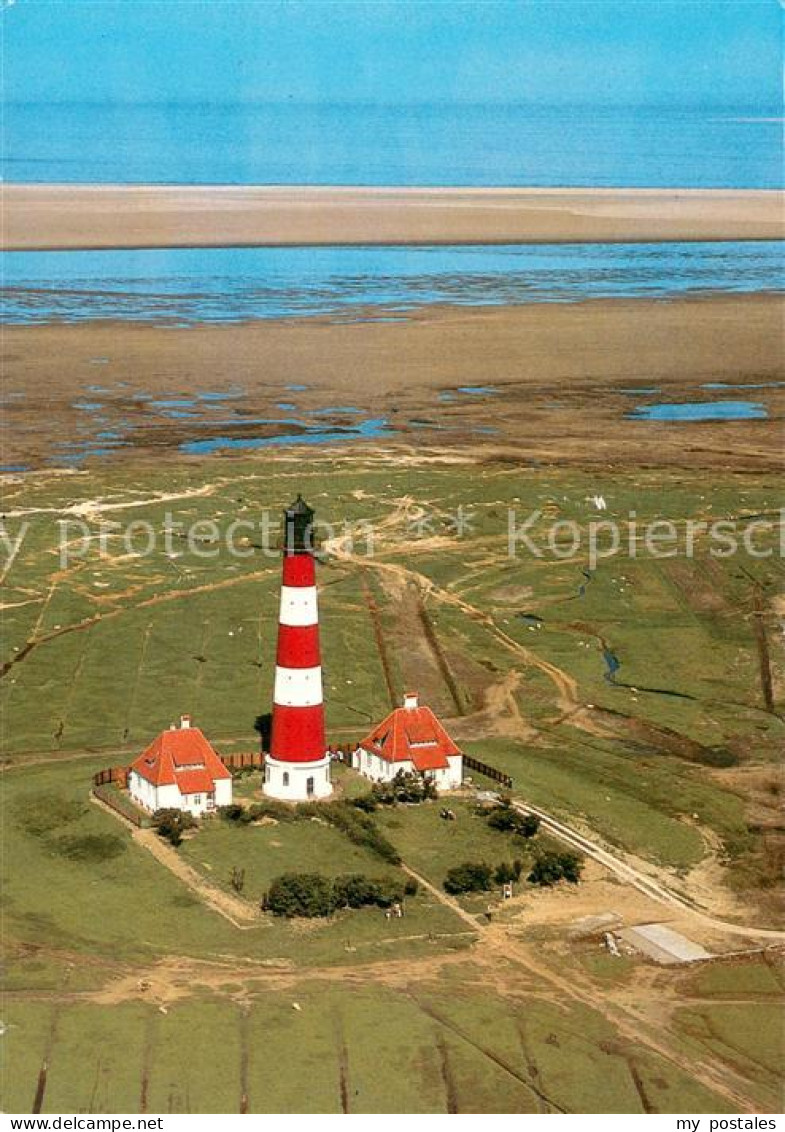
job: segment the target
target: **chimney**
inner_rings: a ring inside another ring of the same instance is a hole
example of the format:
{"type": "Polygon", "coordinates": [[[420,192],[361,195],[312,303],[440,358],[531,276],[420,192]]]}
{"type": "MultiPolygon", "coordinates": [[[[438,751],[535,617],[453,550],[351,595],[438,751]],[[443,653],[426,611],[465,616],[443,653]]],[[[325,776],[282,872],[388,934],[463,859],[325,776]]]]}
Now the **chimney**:
{"type": "Polygon", "coordinates": [[[180,729],[186,729],[190,728],[191,724],[191,716],[186,714],[180,716],[180,729]]]}
{"type": "Polygon", "coordinates": [[[419,707],[419,700],[418,693],[414,692],[409,692],[404,694],[404,700],[403,705],[405,709],[415,709],[419,707]]]}

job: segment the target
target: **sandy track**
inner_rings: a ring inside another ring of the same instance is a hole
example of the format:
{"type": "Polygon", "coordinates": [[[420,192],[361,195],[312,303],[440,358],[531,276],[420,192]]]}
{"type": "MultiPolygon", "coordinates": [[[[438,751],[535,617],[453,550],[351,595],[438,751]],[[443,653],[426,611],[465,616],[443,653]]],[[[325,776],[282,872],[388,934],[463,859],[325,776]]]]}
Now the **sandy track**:
{"type": "MultiPolygon", "coordinates": [[[[482,930],[478,946],[482,950],[497,954],[534,975],[558,997],[579,1002],[601,1012],[632,1044],[645,1046],[665,1060],[683,1070],[683,1060],[656,1036],[649,1020],[643,1012],[628,1005],[621,1006],[606,999],[599,1008],[595,989],[574,978],[564,977],[536,958],[532,949],[514,938],[504,925],[491,923],[482,930]]],[[[692,1061],[690,1069],[693,1076],[742,1111],[755,1111],[746,1094],[746,1082],[726,1065],[713,1060],[692,1061]]],[[[419,884],[466,923],[478,927],[478,919],[463,908],[458,901],[427,881],[424,877],[404,864],[403,869],[418,880],[419,884]]]]}
{"type": "Polygon", "coordinates": [[[630,884],[646,896],[661,904],[676,908],[699,921],[705,926],[726,933],[774,942],[785,942],[785,931],[745,926],[712,917],[697,909],[688,898],[675,891],[665,879],[662,871],[649,866],[652,875],[619,856],[612,853],[540,808],[525,803],[515,802],[514,806],[522,813],[537,815],[544,830],[602,865],[624,882],[630,884]]]}

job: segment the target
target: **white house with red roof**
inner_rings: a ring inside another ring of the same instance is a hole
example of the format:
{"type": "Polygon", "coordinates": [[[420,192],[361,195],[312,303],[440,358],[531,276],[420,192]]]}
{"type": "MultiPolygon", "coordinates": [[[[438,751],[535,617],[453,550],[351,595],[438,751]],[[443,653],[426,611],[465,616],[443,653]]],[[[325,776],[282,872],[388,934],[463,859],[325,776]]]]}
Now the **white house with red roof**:
{"type": "Polygon", "coordinates": [[[232,776],[200,729],[191,725],[190,716],[182,715],[179,727],[175,725],[160,734],[129,768],[128,787],[131,796],[138,805],[151,812],[167,808],[185,810],[197,817],[232,802],[232,776]]]}
{"type": "Polygon", "coordinates": [[[373,781],[390,781],[401,771],[408,773],[418,773],[433,779],[439,789],[452,789],[461,786],[463,775],[463,755],[430,708],[419,704],[417,693],[406,693],[402,707],[393,710],[358,746],[353,759],[354,768],[373,781]]]}

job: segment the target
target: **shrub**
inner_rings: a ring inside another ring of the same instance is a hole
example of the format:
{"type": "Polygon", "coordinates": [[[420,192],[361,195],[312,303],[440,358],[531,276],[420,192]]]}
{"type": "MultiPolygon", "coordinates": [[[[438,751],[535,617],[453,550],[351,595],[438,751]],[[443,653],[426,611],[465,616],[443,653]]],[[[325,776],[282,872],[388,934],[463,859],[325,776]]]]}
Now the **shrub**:
{"type": "Polygon", "coordinates": [[[317,873],[309,873],[297,874],[292,873],[282,875],[272,882],[264,901],[264,906],[274,914],[289,918],[298,917],[314,918],[330,915],[335,909],[335,901],[333,885],[329,879],[317,873]]]}
{"type": "Polygon", "coordinates": [[[455,895],[467,892],[490,890],[492,886],[493,868],[483,862],[477,863],[467,862],[449,869],[442,886],[446,892],[455,895]]]}
{"type": "Polygon", "coordinates": [[[530,883],[542,886],[551,886],[563,879],[571,883],[579,883],[583,862],[577,854],[567,851],[546,851],[541,853],[535,861],[528,877],[530,883]]]}
{"type": "Polygon", "coordinates": [[[356,908],[373,905],[387,907],[403,900],[405,888],[401,882],[389,878],[373,879],[360,874],[353,874],[336,878],[334,885],[334,897],[335,907],[347,907],[356,908]]]}
{"type": "Polygon", "coordinates": [[[381,805],[395,805],[399,803],[418,804],[437,797],[437,791],[435,783],[431,778],[427,778],[415,773],[399,770],[390,782],[378,783],[373,785],[371,795],[376,802],[381,805]]]}
{"type": "Polygon", "coordinates": [[[405,880],[404,890],[405,896],[415,896],[419,889],[419,881],[415,878],[410,876],[405,880]]]}
{"type": "Polygon", "coordinates": [[[534,837],[538,833],[540,826],[540,819],[537,815],[531,814],[521,815],[520,823],[516,831],[518,834],[527,839],[534,837]]]}
{"type": "Polygon", "coordinates": [[[359,873],[354,875],[340,876],[334,882],[334,897],[336,907],[346,907],[357,908],[377,903],[377,883],[359,873]]]}
{"type": "Polygon", "coordinates": [[[248,822],[257,821],[267,817],[283,823],[301,821],[302,815],[298,812],[300,808],[274,799],[264,799],[250,805],[246,810],[248,822]]]}
{"type": "MultiPolygon", "coordinates": [[[[390,864],[399,864],[401,858],[394,846],[380,831],[371,817],[359,811],[354,807],[342,801],[313,805],[309,810],[341,831],[352,843],[365,847],[390,864]]],[[[297,808],[305,811],[305,805],[297,808]]]]}
{"type": "Polygon", "coordinates": [[[335,910],[348,907],[355,909],[370,906],[387,907],[403,900],[405,889],[403,882],[392,878],[374,878],[359,874],[350,874],[338,877],[333,881],[321,874],[283,874],[275,880],[262,901],[263,908],[281,916],[310,918],[330,915],[335,910]]]}
{"type": "Polygon", "coordinates": [[[155,812],[152,819],[153,826],[161,837],[167,840],[176,848],[182,841],[182,835],[185,830],[196,826],[196,820],[189,812],[176,809],[165,808],[155,812]]]}
{"type": "Polygon", "coordinates": [[[494,879],[497,884],[503,885],[507,883],[517,882],[519,880],[523,870],[523,862],[517,859],[511,863],[505,862],[500,863],[497,867],[494,875],[494,879]]]}
{"type": "Polygon", "coordinates": [[[509,802],[503,802],[488,814],[487,823],[490,827],[500,831],[513,833],[527,839],[534,837],[538,832],[540,825],[540,819],[534,814],[522,814],[511,806],[509,802]]]}
{"type": "Polygon", "coordinates": [[[379,803],[373,792],[371,792],[352,799],[352,805],[358,809],[366,813],[374,813],[378,808],[379,803]]]}
{"type": "Polygon", "coordinates": [[[487,822],[488,826],[502,832],[511,832],[516,826],[519,816],[511,807],[499,806],[491,811],[487,818],[487,822]]]}
{"type": "Polygon", "coordinates": [[[232,803],[219,808],[220,817],[226,820],[237,822],[242,819],[244,812],[244,807],[238,803],[232,803]]]}

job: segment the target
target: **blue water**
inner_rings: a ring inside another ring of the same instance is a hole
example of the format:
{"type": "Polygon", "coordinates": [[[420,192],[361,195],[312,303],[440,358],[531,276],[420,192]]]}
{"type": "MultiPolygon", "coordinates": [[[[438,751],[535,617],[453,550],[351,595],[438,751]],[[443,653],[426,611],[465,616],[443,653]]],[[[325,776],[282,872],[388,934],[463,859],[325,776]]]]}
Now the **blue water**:
{"type": "MultiPolygon", "coordinates": [[[[191,455],[208,455],[223,451],[249,450],[282,445],[311,445],[339,443],[356,438],[370,439],[389,434],[387,418],[371,418],[350,428],[309,429],[285,432],[269,437],[212,437],[201,440],[185,441],[179,447],[182,452],[191,455]]],[[[287,422],[263,422],[284,424],[287,422]]]]}
{"type": "Polygon", "coordinates": [[[746,401],[716,401],[707,402],[663,403],[637,407],[628,415],[629,419],[652,421],[710,421],[756,419],[765,419],[769,416],[766,408],[762,403],[746,401]]]}
{"type": "Polygon", "coordinates": [[[620,661],[613,651],[606,647],[603,647],[603,656],[606,666],[606,670],[604,674],[605,680],[610,683],[615,683],[615,676],[621,665],[620,661]]]}
{"type": "Polygon", "coordinates": [[[352,320],[431,304],[498,305],[611,297],[663,297],[698,292],[752,292],[784,288],[782,244],[771,242],[622,244],[507,246],[152,249],[129,251],[8,252],[1,258],[6,290],[2,313],[9,322],[77,321],[104,318],[186,325],[201,321],[214,322],[321,315],[352,320]]]}
{"type": "Polygon", "coordinates": [[[584,186],[777,187],[782,181],[781,107],[749,109],[743,106],[684,109],[467,104],[371,105],[274,103],[218,104],[170,104],[22,103],[6,103],[4,125],[4,174],[7,180],[33,182],[287,184],[584,186]]]}

